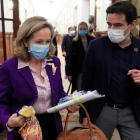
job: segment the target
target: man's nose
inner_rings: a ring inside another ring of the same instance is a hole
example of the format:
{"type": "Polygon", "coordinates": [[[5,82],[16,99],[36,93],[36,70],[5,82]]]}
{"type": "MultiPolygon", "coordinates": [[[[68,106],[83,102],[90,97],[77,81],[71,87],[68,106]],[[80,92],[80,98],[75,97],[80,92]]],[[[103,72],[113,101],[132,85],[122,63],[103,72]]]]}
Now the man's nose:
{"type": "Polygon", "coordinates": [[[115,27],[116,26],[112,25],[111,24],[110,29],[115,29],[115,27]]]}

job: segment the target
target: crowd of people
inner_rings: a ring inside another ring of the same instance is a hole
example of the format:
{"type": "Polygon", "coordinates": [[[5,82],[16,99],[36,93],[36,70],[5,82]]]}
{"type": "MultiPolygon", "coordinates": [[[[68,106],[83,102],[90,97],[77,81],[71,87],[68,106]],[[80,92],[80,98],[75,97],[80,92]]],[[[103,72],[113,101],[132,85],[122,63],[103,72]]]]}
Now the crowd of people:
{"type": "MultiPolygon", "coordinates": [[[[90,91],[97,90],[99,94],[105,95],[105,97],[90,101],[84,104],[89,114],[92,123],[93,123],[101,129],[109,140],[111,139],[114,129],[117,128],[122,140],[140,140],[140,60],[140,40],[135,38],[130,31],[136,27],[137,11],[134,5],[127,1],[120,1],[111,5],[106,9],[108,29],[107,36],[101,36],[99,32],[94,32],[94,17],[90,15],[89,19],[90,27],[85,21],[79,22],[76,32],[75,27],[71,26],[68,29],[68,34],[64,36],[62,43],[62,54],[65,58],[65,76],[72,85],[71,95],[75,91],[90,91]]],[[[22,139],[18,132],[19,128],[25,123],[25,117],[16,115],[15,110],[19,110],[25,105],[31,106],[35,109],[36,115],[41,127],[44,140],[56,140],[59,133],[63,130],[62,127],[61,117],[59,112],[49,114],[45,112],[47,108],[57,105],[61,98],[68,96],[63,88],[60,67],[60,62],[55,48],[57,48],[56,35],[54,39],[54,30],[51,24],[44,17],[31,17],[23,23],[18,32],[17,37],[14,42],[14,57],[4,62],[0,69],[0,122],[8,131],[8,140],[18,140],[22,139]],[[54,64],[56,70],[53,69],[52,65],[48,65],[48,63],[54,64]]],[[[73,113],[79,110],[80,116],[79,121],[84,126],[89,125],[85,114],[78,105],[74,106],[70,106],[66,109],[73,113]]]]}

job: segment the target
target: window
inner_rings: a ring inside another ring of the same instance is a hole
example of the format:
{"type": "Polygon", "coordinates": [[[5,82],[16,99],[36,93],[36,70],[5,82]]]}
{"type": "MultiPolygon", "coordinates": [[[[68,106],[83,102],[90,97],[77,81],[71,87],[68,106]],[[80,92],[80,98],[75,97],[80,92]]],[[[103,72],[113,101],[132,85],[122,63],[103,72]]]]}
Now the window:
{"type": "Polygon", "coordinates": [[[6,60],[12,57],[12,44],[13,40],[16,36],[18,28],[19,28],[19,13],[18,4],[18,0],[0,0],[0,65],[6,60]]]}

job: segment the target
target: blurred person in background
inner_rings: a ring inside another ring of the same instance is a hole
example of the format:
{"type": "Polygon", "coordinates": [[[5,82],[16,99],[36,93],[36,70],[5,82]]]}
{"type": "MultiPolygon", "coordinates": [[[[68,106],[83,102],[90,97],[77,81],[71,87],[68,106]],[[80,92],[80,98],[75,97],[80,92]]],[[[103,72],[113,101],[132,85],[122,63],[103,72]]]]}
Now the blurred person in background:
{"type": "Polygon", "coordinates": [[[92,34],[94,27],[94,16],[93,15],[89,15],[89,16],[88,20],[89,24],[88,30],[89,34],[92,34]]]}
{"type": "Polygon", "coordinates": [[[55,52],[55,56],[59,55],[58,54],[57,41],[56,37],[58,33],[55,27],[54,28],[54,33],[53,44],[55,47],[56,51],[55,52]]]}
{"type": "Polygon", "coordinates": [[[68,34],[64,36],[62,43],[62,54],[65,58],[65,78],[67,78],[68,70],[68,68],[70,60],[70,55],[69,55],[72,44],[72,41],[75,36],[75,28],[72,26],[71,25],[68,29],[68,34]]]}
{"type": "MultiPolygon", "coordinates": [[[[78,26],[78,29],[76,37],[73,39],[72,46],[70,53],[70,62],[68,74],[68,79],[71,83],[72,81],[72,92],[71,90],[72,94],[75,90],[80,91],[81,89],[82,72],[83,64],[86,53],[86,51],[90,42],[90,41],[94,39],[94,37],[90,36],[88,33],[88,26],[86,22],[80,22],[78,26]]],[[[80,122],[82,122],[82,114],[80,114],[80,122]]]]}

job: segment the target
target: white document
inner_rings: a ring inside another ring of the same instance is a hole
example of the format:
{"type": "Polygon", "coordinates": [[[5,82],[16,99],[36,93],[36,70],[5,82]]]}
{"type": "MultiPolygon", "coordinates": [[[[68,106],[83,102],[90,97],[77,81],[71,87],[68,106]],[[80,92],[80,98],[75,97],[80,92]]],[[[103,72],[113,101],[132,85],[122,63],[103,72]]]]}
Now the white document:
{"type": "Polygon", "coordinates": [[[106,96],[104,95],[97,94],[99,93],[95,90],[91,92],[78,97],[68,101],[64,103],[58,105],[50,108],[46,110],[48,111],[45,112],[49,113],[53,113],[66,108],[69,106],[82,103],[95,99],[100,98],[106,96]]]}

